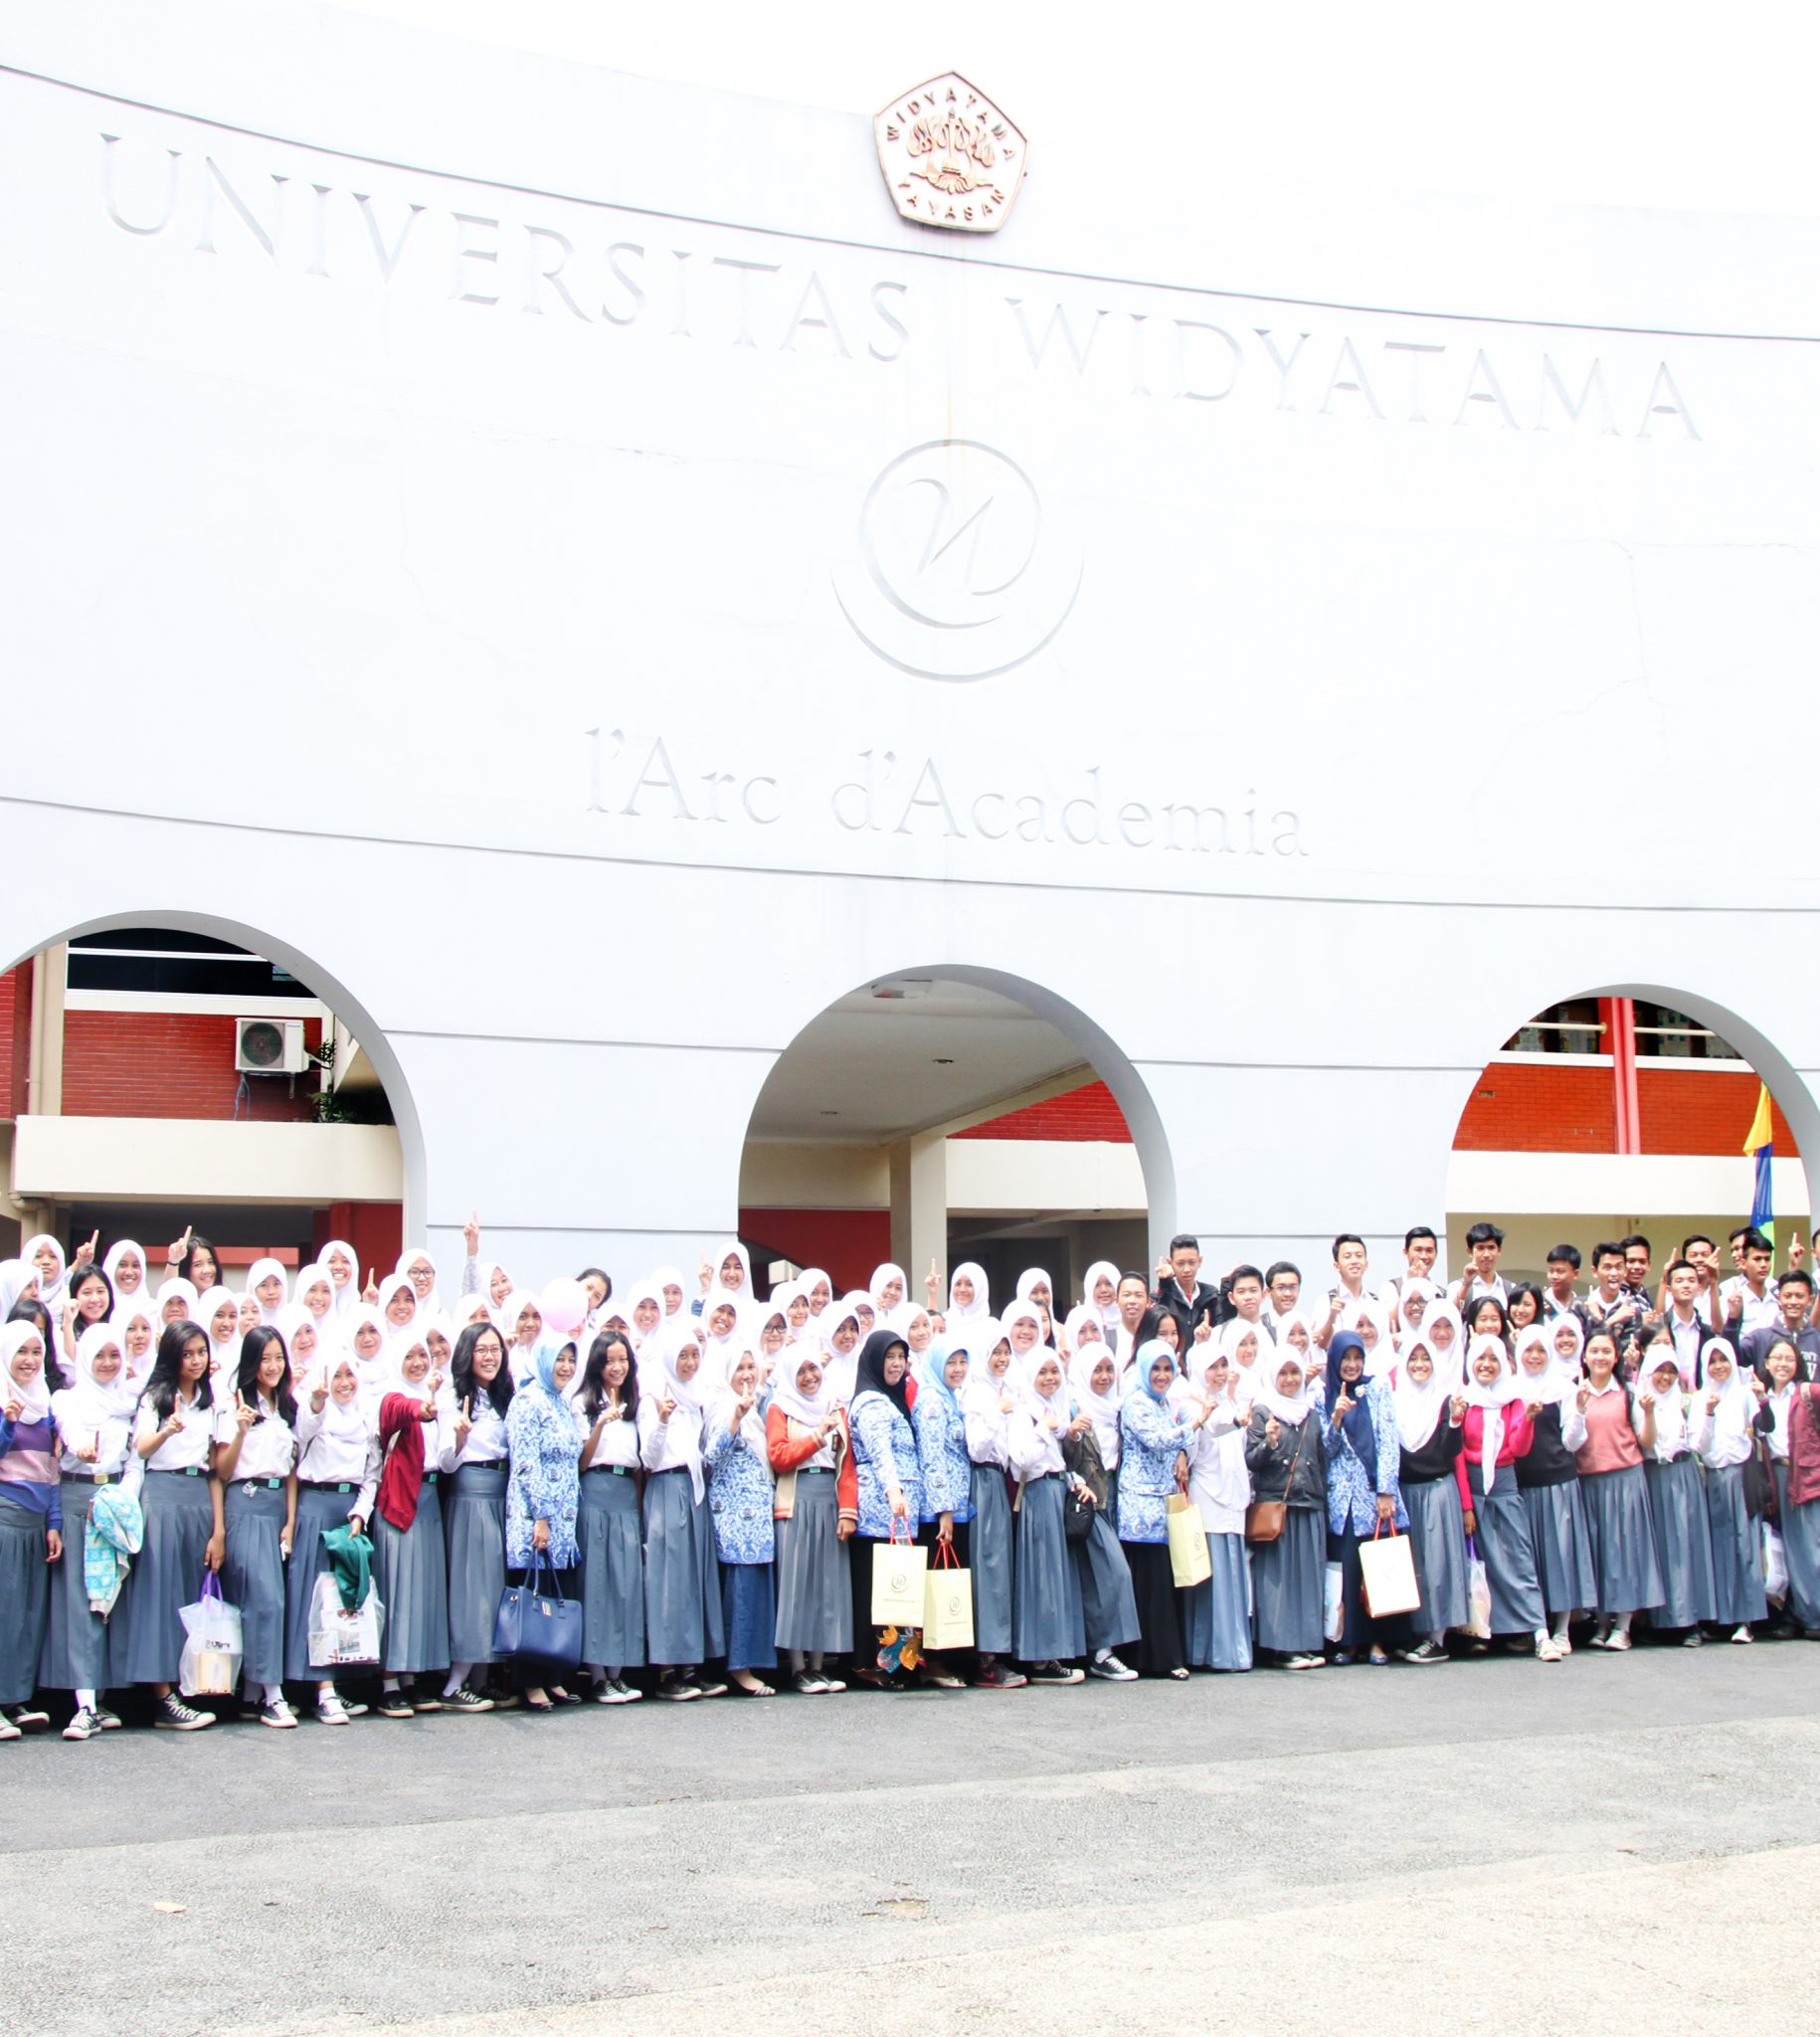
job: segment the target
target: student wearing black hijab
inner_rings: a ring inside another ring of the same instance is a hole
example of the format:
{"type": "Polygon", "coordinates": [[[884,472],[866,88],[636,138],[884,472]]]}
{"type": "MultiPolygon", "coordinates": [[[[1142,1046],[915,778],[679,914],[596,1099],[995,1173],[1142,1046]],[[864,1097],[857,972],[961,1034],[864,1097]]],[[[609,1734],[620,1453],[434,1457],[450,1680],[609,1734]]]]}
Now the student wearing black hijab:
{"type": "Polygon", "coordinates": [[[874,1329],[860,1351],[848,1415],[857,1485],[858,1520],[852,1543],[850,1571],[854,1604],[854,1665],[856,1678],[877,1688],[905,1688],[904,1668],[913,1667],[919,1649],[912,1633],[903,1631],[888,1650],[881,1650],[870,1612],[875,1546],[893,1539],[913,1543],[924,1507],[917,1445],[911,1419],[915,1389],[909,1377],[909,1350],[903,1335],[890,1329],[874,1329]],[[900,1661],[905,1641],[910,1643],[908,1664],[900,1661]]]}

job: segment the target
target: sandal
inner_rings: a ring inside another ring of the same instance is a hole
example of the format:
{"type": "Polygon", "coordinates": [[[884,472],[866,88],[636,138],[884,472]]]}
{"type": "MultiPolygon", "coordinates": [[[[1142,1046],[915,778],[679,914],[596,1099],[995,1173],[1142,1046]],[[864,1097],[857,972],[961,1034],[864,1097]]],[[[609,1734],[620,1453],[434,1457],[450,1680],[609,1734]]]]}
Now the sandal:
{"type": "Polygon", "coordinates": [[[524,1708],[534,1713],[545,1714],[554,1712],[558,1707],[546,1696],[540,1700],[526,1695],[523,1701],[524,1708]]]}

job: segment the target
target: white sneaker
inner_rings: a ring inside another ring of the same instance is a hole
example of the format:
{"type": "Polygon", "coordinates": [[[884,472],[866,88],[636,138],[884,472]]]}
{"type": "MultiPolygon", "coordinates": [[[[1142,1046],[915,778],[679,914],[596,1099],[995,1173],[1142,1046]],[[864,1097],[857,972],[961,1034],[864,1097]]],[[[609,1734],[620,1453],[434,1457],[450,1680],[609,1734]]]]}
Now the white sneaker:
{"type": "Polygon", "coordinates": [[[642,1694],[615,1679],[605,1679],[594,1686],[593,1694],[596,1702],[602,1705],[622,1705],[637,1700],[642,1694]]]}
{"type": "Polygon", "coordinates": [[[287,1701],[280,1697],[262,1706],[257,1716],[260,1724],[267,1727],[281,1729],[294,1729],[298,1724],[297,1717],[287,1701]]]}
{"type": "Polygon", "coordinates": [[[21,1730],[2,1714],[0,1714],[0,1742],[18,1739],[23,1737],[21,1730]]]}
{"type": "Polygon", "coordinates": [[[1550,1635],[1539,1642],[1535,1651],[1537,1659],[1543,1662],[1557,1663],[1563,1659],[1563,1652],[1558,1641],[1550,1635]]]}
{"type": "Polygon", "coordinates": [[[1729,1637],[1732,1643],[1746,1644],[1754,1642],[1754,1635],[1748,1624],[1740,1624],[1729,1637]]]}
{"type": "Polygon", "coordinates": [[[213,1714],[190,1707],[173,1690],[159,1701],[153,1722],[154,1727],[185,1732],[208,1729],[214,1725],[215,1719],[213,1714]]]}
{"type": "Polygon", "coordinates": [[[63,1731],[63,1739],[70,1741],[84,1741],[98,1736],[102,1728],[96,1713],[85,1708],[77,1711],[70,1722],[63,1731]]]}
{"type": "Polygon", "coordinates": [[[345,1726],[351,1723],[349,1714],[338,1694],[331,1692],[319,1698],[316,1708],[316,1718],[319,1723],[326,1726],[345,1726]]]}
{"type": "Polygon", "coordinates": [[[1088,1674],[1097,1678],[1116,1681],[1129,1681],[1138,1680],[1138,1673],[1127,1666],[1114,1654],[1109,1654],[1103,1658],[1090,1664],[1088,1674]]]}

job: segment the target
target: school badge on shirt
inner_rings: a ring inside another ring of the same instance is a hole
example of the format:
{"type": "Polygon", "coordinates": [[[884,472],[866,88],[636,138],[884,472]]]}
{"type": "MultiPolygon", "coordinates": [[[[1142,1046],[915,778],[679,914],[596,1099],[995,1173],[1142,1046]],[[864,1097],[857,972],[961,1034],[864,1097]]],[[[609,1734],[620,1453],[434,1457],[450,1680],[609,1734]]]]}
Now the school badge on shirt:
{"type": "Polygon", "coordinates": [[[950,73],[929,81],[891,102],[874,117],[875,140],[884,180],[901,217],[921,224],[974,233],[994,232],[1002,225],[1021,185],[1028,149],[1024,135],[996,105],[958,74],[950,73]]]}

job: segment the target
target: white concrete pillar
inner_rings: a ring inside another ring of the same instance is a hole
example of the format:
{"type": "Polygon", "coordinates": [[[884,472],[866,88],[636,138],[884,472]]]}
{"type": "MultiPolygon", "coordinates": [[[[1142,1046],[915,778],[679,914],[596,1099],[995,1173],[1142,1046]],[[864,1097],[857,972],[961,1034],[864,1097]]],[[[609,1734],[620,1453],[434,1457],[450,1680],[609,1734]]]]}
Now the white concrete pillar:
{"type": "Polygon", "coordinates": [[[889,1147],[891,1255],[907,1276],[909,1301],[920,1303],[926,1294],[924,1284],[932,1259],[937,1269],[940,1294],[945,1297],[947,1276],[947,1178],[945,1134],[938,1132],[916,1134],[889,1147]]]}

